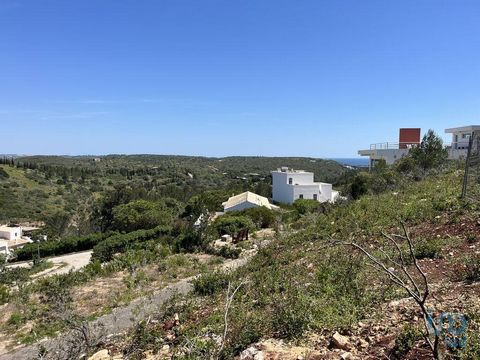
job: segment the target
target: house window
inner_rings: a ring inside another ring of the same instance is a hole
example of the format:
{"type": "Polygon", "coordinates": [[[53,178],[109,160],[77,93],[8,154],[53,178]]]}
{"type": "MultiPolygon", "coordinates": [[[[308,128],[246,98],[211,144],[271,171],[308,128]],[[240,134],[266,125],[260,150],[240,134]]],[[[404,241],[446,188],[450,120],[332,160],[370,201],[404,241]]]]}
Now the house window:
{"type": "Polygon", "coordinates": [[[313,199],[317,201],[318,201],[318,195],[317,194],[313,194],[313,199]]]}
{"type": "Polygon", "coordinates": [[[291,178],[290,177],[288,183],[291,184],[293,183],[293,179],[291,178]]]}
{"type": "Polygon", "coordinates": [[[472,134],[465,133],[463,135],[462,133],[462,138],[465,139],[469,139],[471,135],[472,134]]]}
{"type": "Polygon", "coordinates": [[[299,199],[303,199],[304,198],[302,193],[301,195],[300,193],[299,198],[299,199]]]}

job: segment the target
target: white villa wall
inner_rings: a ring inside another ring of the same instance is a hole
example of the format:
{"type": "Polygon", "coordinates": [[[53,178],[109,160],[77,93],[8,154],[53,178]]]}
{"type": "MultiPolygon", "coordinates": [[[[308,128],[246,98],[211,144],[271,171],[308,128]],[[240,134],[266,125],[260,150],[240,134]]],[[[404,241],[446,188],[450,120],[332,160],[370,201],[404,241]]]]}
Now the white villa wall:
{"type": "Polygon", "coordinates": [[[293,188],[294,187],[288,184],[288,174],[281,172],[272,172],[272,200],[282,203],[293,203],[292,199],[294,198],[293,188]]]}
{"type": "Polygon", "coordinates": [[[314,174],[309,172],[300,172],[296,173],[287,173],[287,183],[289,183],[289,180],[292,179],[292,184],[295,185],[308,185],[314,183],[314,174]]]}
{"type": "Polygon", "coordinates": [[[10,253],[7,240],[1,239],[0,240],[0,254],[4,255],[8,257],[10,253]]]}
{"type": "Polygon", "coordinates": [[[322,202],[328,202],[326,201],[333,202],[336,200],[332,197],[332,193],[333,189],[332,184],[326,183],[320,183],[320,196],[319,200],[322,202]]]}
{"type": "Polygon", "coordinates": [[[1,227],[0,230],[0,239],[13,240],[17,240],[21,239],[22,235],[22,229],[19,227],[1,227]]]}
{"type": "Polygon", "coordinates": [[[314,195],[316,194],[317,196],[317,200],[320,200],[320,187],[317,183],[312,185],[301,185],[293,186],[294,190],[294,197],[292,202],[300,198],[300,195],[303,195],[303,199],[314,199],[314,195]]]}

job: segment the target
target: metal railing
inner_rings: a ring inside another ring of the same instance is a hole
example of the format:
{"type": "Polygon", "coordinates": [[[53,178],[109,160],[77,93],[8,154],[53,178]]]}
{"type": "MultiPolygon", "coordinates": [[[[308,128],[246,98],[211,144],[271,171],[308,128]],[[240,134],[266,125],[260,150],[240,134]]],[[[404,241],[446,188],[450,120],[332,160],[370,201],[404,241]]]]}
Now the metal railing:
{"type": "Polygon", "coordinates": [[[408,149],[419,145],[421,143],[417,142],[385,142],[383,143],[379,143],[371,144],[370,146],[370,150],[381,150],[400,149],[408,149]]]}

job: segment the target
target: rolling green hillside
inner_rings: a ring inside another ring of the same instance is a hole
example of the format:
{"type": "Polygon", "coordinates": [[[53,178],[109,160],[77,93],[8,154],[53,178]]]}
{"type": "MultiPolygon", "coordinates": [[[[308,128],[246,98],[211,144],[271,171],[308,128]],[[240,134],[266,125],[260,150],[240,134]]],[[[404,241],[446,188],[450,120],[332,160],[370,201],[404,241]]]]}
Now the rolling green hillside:
{"type": "Polygon", "coordinates": [[[0,221],[44,220],[53,214],[66,213],[76,226],[90,216],[93,204],[115,189],[122,188],[133,189],[136,198],[157,199],[163,197],[172,197],[185,204],[193,196],[209,190],[220,190],[227,194],[249,190],[257,192],[265,196],[270,196],[270,171],[282,166],[287,166],[314,172],[316,181],[334,182],[346,171],[345,167],[333,161],[305,158],[236,157],[214,158],[182,156],[146,155],[110,155],[105,157],[79,156],[75,157],[61,156],[36,156],[16,158],[13,165],[4,158],[4,165],[0,165],[3,171],[0,175],[0,221]]]}

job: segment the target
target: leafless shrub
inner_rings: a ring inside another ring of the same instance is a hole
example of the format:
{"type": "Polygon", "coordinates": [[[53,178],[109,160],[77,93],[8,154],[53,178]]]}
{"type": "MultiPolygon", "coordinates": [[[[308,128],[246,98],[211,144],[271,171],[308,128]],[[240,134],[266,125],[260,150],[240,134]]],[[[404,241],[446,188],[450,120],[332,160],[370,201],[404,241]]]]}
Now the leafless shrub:
{"type": "Polygon", "coordinates": [[[375,249],[384,256],[382,257],[374,255],[373,251],[368,250],[363,246],[353,241],[332,240],[331,245],[335,246],[340,245],[353,247],[363,253],[375,268],[386,274],[391,282],[405,290],[414,300],[422,312],[424,323],[424,330],[423,335],[435,359],[441,359],[440,338],[440,334],[436,331],[431,332],[429,326],[437,328],[435,323],[428,311],[426,303],[431,293],[428,281],[425,273],[419,265],[415,255],[414,245],[410,235],[404,223],[401,223],[403,234],[390,234],[382,233],[387,245],[389,244],[393,249],[393,253],[398,256],[391,255],[386,251],[384,246],[379,246],[375,249]],[[406,243],[407,249],[402,248],[403,243],[406,243]]]}

